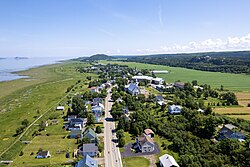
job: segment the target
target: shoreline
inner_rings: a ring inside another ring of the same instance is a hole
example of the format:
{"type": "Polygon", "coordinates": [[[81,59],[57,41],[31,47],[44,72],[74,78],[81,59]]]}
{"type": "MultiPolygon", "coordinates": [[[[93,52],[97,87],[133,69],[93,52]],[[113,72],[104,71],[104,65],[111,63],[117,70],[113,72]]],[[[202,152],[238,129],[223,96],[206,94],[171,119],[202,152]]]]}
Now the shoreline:
{"type": "Polygon", "coordinates": [[[4,73],[12,75],[11,77],[10,75],[10,79],[0,80],[0,83],[11,81],[22,79],[27,79],[31,77],[28,75],[23,75],[22,73],[26,72],[30,70],[38,68],[47,66],[52,65],[63,63],[72,60],[70,59],[65,59],[63,60],[57,60],[54,62],[44,64],[40,65],[35,65],[31,67],[26,67],[22,69],[6,72],[2,72],[4,73]]]}

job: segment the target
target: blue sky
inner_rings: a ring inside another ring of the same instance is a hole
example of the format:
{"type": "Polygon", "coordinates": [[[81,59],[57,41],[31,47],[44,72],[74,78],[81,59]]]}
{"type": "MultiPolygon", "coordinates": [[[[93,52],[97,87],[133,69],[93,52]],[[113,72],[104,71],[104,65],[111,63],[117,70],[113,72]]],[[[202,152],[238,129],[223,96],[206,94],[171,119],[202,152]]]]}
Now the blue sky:
{"type": "Polygon", "coordinates": [[[0,57],[17,56],[39,57],[44,56],[56,56],[60,57],[65,56],[69,57],[88,56],[97,53],[103,53],[113,55],[124,55],[160,53],[171,53],[209,51],[234,50],[250,50],[250,14],[249,10],[250,0],[160,0],[0,0],[0,57]]]}

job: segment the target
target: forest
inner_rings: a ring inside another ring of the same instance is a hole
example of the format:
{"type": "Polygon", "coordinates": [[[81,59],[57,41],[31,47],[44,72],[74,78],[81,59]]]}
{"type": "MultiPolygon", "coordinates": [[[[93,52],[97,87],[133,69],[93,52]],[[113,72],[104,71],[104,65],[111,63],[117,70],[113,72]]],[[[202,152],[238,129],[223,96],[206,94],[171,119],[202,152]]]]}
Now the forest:
{"type": "Polygon", "coordinates": [[[201,53],[179,54],[163,54],[155,55],[139,56],[128,58],[122,61],[133,62],[146,63],[150,64],[165,65],[175,67],[181,67],[190,69],[194,69],[198,70],[216,72],[231,73],[240,74],[238,73],[250,74],[250,52],[248,51],[242,51],[238,52],[215,52],[201,53]]]}

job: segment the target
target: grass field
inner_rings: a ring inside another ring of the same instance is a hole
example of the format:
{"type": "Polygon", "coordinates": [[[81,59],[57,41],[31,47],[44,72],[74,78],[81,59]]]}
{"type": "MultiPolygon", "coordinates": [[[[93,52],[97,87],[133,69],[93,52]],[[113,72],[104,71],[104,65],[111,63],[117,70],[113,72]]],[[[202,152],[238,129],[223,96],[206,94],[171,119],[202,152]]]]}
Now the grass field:
{"type": "Polygon", "coordinates": [[[166,70],[170,72],[167,74],[157,74],[158,77],[162,77],[163,78],[168,82],[174,82],[178,80],[180,80],[184,82],[190,82],[193,80],[197,80],[199,84],[208,84],[215,88],[219,88],[222,84],[223,85],[225,90],[226,89],[237,91],[250,91],[250,75],[238,74],[221,73],[217,72],[210,72],[194,70],[182,68],[175,67],[171,67],[159,65],[146,64],[142,63],[129,62],[109,61],[100,61],[103,63],[115,63],[127,65],[130,67],[134,68],[135,67],[139,69],[143,69],[162,70],[166,70]]]}
{"type": "MultiPolygon", "coordinates": [[[[74,84],[79,80],[84,81],[87,75],[91,75],[91,74],[83,74],[76,72],[75,67],[80,65],[84,66],[85,64],[81,63],[69,62],[65,62],[67,63],[45,66],[21,72],[22,74],[31,76],[29,79],[22,79],[0,83],[0,91],[2,92],[0,98],[0,125],[1,123],[0,129],[1,133],[0,138],[0,153],[5,150],[18,138],[14,135],[17,128],[21,126],[21,121],[27,118],[29,122],[33,122],[36,118],[47,111],[49,111],[48,114],[52,114],[58,102],[62,100],[65,96],[66,89],[70,86],[74,84]],[[52,108],[51,111],[48,109],[52,108]]],[[[17,142],[9,151],[2,155],[0,159],[13,159],[20,152],[24,145],[20,142],[17,142]]],[[[24,135],[23,139],[32,139],[31,133],[37,128],[33,125],[28,132],[24,135]]],[[[92,74],[93,79],[96,76],[92,74]]]]}
{"type": "Polygon", "coordinates": [[[123,166],[126,167],[149,167],[150,162],[149,161],[148,159],[141,157],[126,157],[128,158],[124,158],[122,159],[123,163],[123,166]]]}

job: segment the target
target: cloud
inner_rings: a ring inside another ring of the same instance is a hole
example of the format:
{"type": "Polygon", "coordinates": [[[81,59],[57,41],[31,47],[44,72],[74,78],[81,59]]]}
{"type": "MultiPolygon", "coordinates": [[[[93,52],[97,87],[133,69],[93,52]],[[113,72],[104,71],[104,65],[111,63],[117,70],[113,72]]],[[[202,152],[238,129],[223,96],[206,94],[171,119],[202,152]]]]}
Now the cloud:
{"type": "Polygon", "coordinates": [[[200,42],[192,41],[185,45],[174,44],[173,46],[162,46],[157,49],[137,49],[136,51],[139,53],[178,53],[193,52],[197,52],[216,51],[231,51],[246,50],[250,50],[250,34],[247,35],[242,37],[229,37],[225,40],[219,39],[221,38],[213,39],[208,39],[200,42]]]}
{"type": "Polygon", "coordinates": [[[158,16],[159,20],[161,26],[163,26],[162,13],[162,6],[163,5],[159,4],[158,16]]]}

